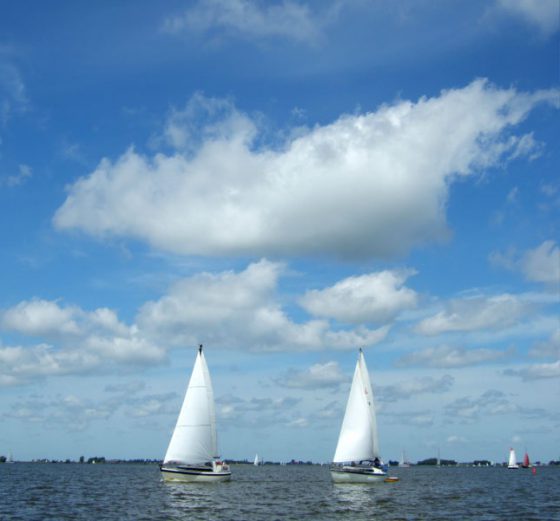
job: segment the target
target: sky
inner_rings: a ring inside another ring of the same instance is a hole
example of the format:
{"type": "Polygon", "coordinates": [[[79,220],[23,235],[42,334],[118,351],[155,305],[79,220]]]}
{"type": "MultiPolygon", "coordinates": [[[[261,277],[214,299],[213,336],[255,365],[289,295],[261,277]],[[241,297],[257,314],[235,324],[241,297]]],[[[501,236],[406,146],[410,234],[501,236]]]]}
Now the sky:
{"type": "Polygon", "coordinates": [[[359,347],[364,349],[375,395],[381,454],[384,460],[432,458],[507,460],[510,446],[544,462],[560,458],[560,179],[559,0],[434,1],[244,0],[0,2],[0,453],[18,459],[163,458],[173,429],[199,345],[203,343],[214,387],[220,452],[227,459],[332,461],[359,347]]]}

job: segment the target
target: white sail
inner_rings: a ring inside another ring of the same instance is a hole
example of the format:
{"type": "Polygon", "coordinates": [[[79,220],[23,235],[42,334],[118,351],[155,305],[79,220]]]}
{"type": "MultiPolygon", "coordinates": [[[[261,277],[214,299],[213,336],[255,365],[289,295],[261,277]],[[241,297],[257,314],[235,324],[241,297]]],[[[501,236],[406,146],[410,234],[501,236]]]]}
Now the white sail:
{"type": "Polygon", "coordinates": [[[261,463],[260,462],[258,454],[256,454],[255,457],[254,461],[254,465],[257,466],[261,463]]]}
{"type": "Polygon", "coordinates": [[[333,462],[338,463],[366,460],[372,460],[379,456],[379,449],[374,404],[374,399],[366,364],[361,349],[356,367],[336,450],[333,462]]]}
{"type": "Polygon", "coordinates": [[[509,456],[508,467],[513,468],[517,467],[517,462],[515,450],[512,447],[510,450],[509,456]]]}
{"type": "Polygon", "coordinates": [[[202,349],[200,347],[193,369],[180,413],[163,462],[177,462],[193,464],[200,464],[211,461],[217,456],[217,442],[213,392],[209,372],[202,349]]]}

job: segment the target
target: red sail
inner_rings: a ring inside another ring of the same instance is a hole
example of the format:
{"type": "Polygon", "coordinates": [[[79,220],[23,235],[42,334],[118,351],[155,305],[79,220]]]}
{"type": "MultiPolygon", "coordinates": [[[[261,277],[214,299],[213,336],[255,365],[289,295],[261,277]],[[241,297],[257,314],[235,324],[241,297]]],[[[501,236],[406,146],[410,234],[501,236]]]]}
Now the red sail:
{"type": "Polygon", "coordinates": [[[530,465],[529,457],[527,451],[524,456],[523,465],[525,467],[529,467],[530,465]]]}

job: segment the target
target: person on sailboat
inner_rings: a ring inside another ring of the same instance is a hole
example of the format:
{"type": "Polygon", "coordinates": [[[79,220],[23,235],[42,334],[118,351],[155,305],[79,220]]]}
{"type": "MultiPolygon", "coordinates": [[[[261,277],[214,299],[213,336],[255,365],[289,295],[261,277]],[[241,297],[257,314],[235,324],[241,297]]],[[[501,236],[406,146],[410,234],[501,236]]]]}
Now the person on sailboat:
{"type": "Polygon", "coordinates": [[[380,467],[382,466],[380,461],[378,457],[376,457],[373,462],[373,465],[378,468],[382,468],[380,467]]]}

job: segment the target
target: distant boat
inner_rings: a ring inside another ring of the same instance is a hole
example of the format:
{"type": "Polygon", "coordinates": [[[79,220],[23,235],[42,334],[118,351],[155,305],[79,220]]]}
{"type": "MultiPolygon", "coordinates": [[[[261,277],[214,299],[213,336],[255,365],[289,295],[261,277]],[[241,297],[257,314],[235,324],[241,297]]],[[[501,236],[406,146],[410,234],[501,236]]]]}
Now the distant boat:
{"type": "Polygon", "coordinates": [[[401,454],[401,459],[398,466],[401,467],[410,467],[410,463],[407,461],[406,456],[404,450],[403,450],[401,454]]]}
{"type": "Polygon", "coordinates": [[[513,448],[510,448],[509,459],[507,468],[510,469],[518,469],[519,467],[517,463],[516,456],[516,454],[513,448]]]}
{"type": "Polygon", "coordinates": [[[523,468],[527,468],[531,467],[531,465],[529,457],[527,451],[525,451],[523,462],[521,466],[523,468]]]}
{"type": "Polygon", "coordinates": [[[163,462],[160,468],[164,481],[193,482],[207,482],[228,481],[232,476],[228,465],[220,460],[217,454],[217,441],[213,392],[209,373],[201,345],[200,345],[180,413],[163,462]]]}
{"type": "Polygon", "coordinates": [[[10,452],[7,460],[6,463],[13,464],[14,462],[12,453],[10,452]]]}
{"type": "Polygon", "coordinates": [[[258,454],[256,454],[255,457],[254,462],[254,466],[258,466],[262,463],[261,462],[259,458],[258,454]]]}
{"type": "Polygon", "coordinates": [[[385,468],[380,460],[378,437],[373,395],[369,376],[363,353],[360,349],[344,417],[332,465],[330,470],[332,479],[335,483],[366,483],[383,482],[387,476],[385,468]]]}

